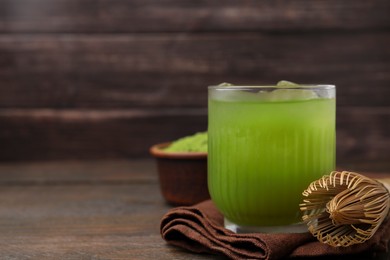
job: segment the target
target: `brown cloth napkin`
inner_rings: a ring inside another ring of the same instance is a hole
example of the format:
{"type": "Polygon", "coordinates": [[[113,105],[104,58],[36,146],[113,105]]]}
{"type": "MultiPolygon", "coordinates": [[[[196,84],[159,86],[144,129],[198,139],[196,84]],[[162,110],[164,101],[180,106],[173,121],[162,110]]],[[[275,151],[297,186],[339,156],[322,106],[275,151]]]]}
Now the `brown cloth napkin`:
{"type": "Polygon", "coordinates": [[[329,255],[344,255],[355,254],[367,251],[387,251],[390,235],[390,220],[385,221],[380,228],[371,239],[362,244],[350,246],[345,248],[339,247],[333,247],[320,243],[309,233],[269,234],[262,233],[242,234],[237,234],[228,230],[223,227],[223,216],[216,208],[212,201],[208,200],[193,206],[173,208],[162,219],[160,228],[162,237],[170,244],[181,247],[196,253],[202,253],[221,254],[233,259],[279,259],[293,257],[309,257],[329,255]]]}

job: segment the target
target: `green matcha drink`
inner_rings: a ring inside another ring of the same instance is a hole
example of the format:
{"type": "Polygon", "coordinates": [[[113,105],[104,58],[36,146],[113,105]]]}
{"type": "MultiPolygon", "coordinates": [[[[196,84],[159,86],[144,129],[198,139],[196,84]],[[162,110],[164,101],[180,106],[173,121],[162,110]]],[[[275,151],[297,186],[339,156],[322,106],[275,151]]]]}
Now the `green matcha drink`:
{"type": "Polygon", "coordinates": [[[301,86],[294,86],[242,87],[235,86],[225,87],[209,87],[209,117],[208,132],[209,138],[208,167],[208,182],[210,194],[217,207],[225,215],[225,227],[228,223],[230,229],[237,231],[235,227],[259,227],[286,226],[300,222],[299,204],[302,199],[301,193],[311,182],[332,171],[335,167],[335,87],[331,85],[301,86]]]}

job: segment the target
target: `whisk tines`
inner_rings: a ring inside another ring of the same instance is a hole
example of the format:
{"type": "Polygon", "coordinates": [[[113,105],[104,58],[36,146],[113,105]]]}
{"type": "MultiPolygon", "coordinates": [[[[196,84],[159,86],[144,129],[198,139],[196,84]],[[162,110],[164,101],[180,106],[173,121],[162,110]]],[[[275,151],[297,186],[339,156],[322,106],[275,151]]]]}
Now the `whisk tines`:
{"type": "Polygon", "coordinates": [[[321,242],[334,246],[348,246],[358,243],[362,243],[371,238],[389,213],[390,203],[390,197],[389,190],[380,182],[357,173],[345,171],[335,171],[328,175],[324,176],[320,179],[311,183],[307,189],[303,192],[304,199],[300,206],[301,210],[304,212],[303,219],[307,224],[311,233],[321,242]]]}

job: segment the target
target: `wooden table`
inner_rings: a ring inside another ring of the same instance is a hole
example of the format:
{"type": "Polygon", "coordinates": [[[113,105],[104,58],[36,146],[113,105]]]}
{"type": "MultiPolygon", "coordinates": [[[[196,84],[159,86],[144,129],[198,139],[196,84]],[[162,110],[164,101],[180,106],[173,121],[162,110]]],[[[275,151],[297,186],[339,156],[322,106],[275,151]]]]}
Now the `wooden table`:
{"type": "MultiPolygon", "coordinates": [[[[224,259],[216,256],[193,254],[168,245],[161,238],[159,232],[159,222],[164,213],[170,208],[161,197],[154,162],[150,160],[134,160],[128,161],[73,162],[17,163],[0,164],[0,259],[224,259]]],[[[385,259],[390,256],[381,254],[378,259],[385,259]]]]}

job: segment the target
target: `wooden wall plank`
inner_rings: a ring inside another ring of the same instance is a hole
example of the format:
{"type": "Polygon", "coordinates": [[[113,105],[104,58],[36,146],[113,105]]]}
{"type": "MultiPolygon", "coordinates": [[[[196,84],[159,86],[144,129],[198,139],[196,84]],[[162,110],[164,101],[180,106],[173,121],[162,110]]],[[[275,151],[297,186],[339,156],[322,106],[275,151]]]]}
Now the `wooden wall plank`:
{"type": "Polygon", "coordinates": [[[43,162],[37,161],[0,163],[0,186],[19,185],[17,186],[38,185],[57,185],[61,184],[70,185],[92,185],[105,184],[109,185],[126,184],[133,184],[158,183],[157,167],[156,163],[152,158],[132,159],[127,158],[119,160],[93,160],[89,161],[69,160],[65,162],[61,161],[49,161],[43,162]]]}
{"type": "Polygon", "coordinates": [[[206,86],[226,81],[239,84],[269,84],[281,79],[286,79],[303,83],[335,83],[338,87],[338,106],[387,106],[390,93],[390,33],[373,33],[327,34],[269,34],[253,33],[231,34],[203,34],[113,35],[109,37],[100,35],[46,35],[0,36],[0,107],[41,108],[47,107],[58,108],[124,108],[144,107],[148,108],[163,107],[206,107],[206,86]]]}
{"type": "Polygon", "coordinates": [[[0,143],[7,148],[0,151],[0,160],[84,159],[147,156],[147,148],[153,143],[182,136],[206,128],[207,85],[228,82],[240,84],[271,84],[282,78],[302,83],[332,83],[337,85],[338,119],[338,157],[342,160],[388,160],[390,143],[388,134],[390,83],[390,2],[386,0],[259,1],[255,0],[234,1],[144,0],[0,0],[0,143]]]}
{"type": "MultiPolygon", "coordinates": [[[[154,143],[172,140],[197,131],[207,130],[207,111],[202,109],[186,110],[156,110],[145,112],[145,110],[98,111],[46,110],[30,110],[3,110],[0,114],[0,142],[2,146],[0,153],[0,161],[26,159],[33,160],[56,159],[82,159],[143,157],[148,156],[148,149],[154,143]]],[[[388,161],[388,150],[390,146],[390,111],[388,107],[368,108],[361,108],[339,108],[337,114],[337,154],[338,162],[343,164],[361,160],[369,161],[388,161]]]]}
{"type": "Polygon", "coordinates": [[[351,161],[363,161],[366,163],[377,161],[389,162],[390,132],[390,108],[387,106],[385,107],[372,108],[368,107],[352,107],[338,108],[336,117],[337,119],[337,162],[344,163],[351,161]]]}
{"type": "Polygon", "coordinates": [[[186,115],[178,111],[128,111],[77,111],[32,110],[2,111],[0,118],[0,142],[4,148],[0,153],[0,160],[15,160],[19,158],[31,160],[114,158],[128,158],[148,155],[148,148],[158,142],[168,141],[186,135],[191,134],[195,131],[203,131],[207,129],[207,116],[204,110],[187,111],[186,115]]]}
{"type": "Polygon", "coordinates": [[[390,28],[390,3],[386,0],[328,0],[314,1],[296,0],[284,1],[280,0],[272,1],[260,1],[256,0],[236,1],[232,0],[220,1],[162,0],[158,1],[148,0],[102,0],[98,1],[88,0],[0,0],[0,32],[20,33],[65,32],[92,32],[96,33],[119,32],[162,32],[237,31],[249,31],[268,30],[275,31],[294,30],[303,31],[321,29],[325,30],[366,29],[390,28]]]}

